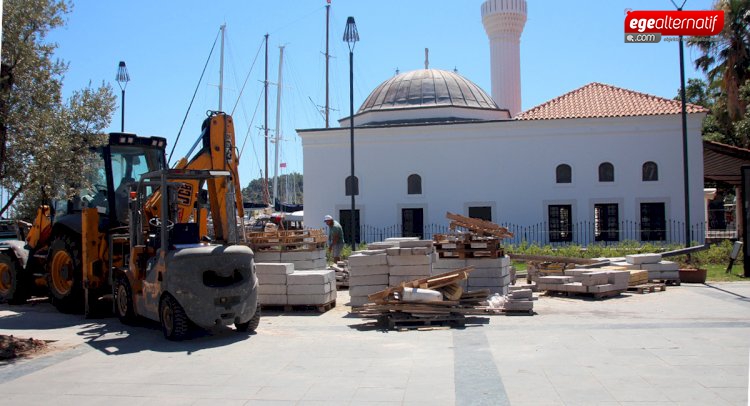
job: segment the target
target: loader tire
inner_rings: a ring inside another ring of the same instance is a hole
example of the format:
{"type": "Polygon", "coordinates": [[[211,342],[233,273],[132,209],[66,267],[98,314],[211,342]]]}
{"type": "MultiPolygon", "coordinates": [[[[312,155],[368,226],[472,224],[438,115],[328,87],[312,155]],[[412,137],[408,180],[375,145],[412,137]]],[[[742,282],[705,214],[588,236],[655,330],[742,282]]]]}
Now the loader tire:
{"type": "Polygon", "coordinates": [[[10,304],[23,304],[29,298],[29,282],[14,259],[4,254],[0,254],[0,302],[6,302],[10,304]]]}
{"type": "Polygon", "coordinates": [[[133,302],[132,289],[126,276],[122,276],[117,277],[114,284],[114,294],[113,298],[115,306],[115,312],[120,321],[124,324],[129,325],[135,324],[137,318],[135,312],[133,302]]]}
{"type": "Polygon", "coordinates": [[[261,316],[261,306],[259,302],[256,305],[256,310],[252,318],[248,321],[244,323],[235,323],[236,331],[239,332],[247,332],[251,333],[256,331],[259,325],[261,316]]]}
{"type": "Polygon", "coordinates": [[[180,341],[186,338],[189,330],[189,320],[182,306],[178,303],[176,299],[168,294],[166,294],[161,298],[159,312],[162,331],[166,339],[173,341],[180,341]]]}
{"type": "Polygon", "coordinates": [[[66,313],[82,313],[84,309],[84,294],[82,284],[82,275],[80,242],[67,235],[60,235],[55,237],[50,245],[50,250],[47,259],[47,269],[48,287],[53,305],[60,311],[66,313]]]}

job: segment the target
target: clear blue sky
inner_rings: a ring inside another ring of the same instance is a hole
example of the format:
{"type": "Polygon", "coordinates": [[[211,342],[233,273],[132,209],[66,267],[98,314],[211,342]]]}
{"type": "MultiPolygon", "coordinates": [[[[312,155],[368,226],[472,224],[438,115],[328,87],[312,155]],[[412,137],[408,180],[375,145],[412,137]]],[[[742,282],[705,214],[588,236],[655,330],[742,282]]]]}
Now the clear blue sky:
{"type": "MultiPolygon", "coordinates": [[[[324,105],[325,0],[287,0],[145,1],[77,0],[66,27],[52,32],[49,39],[60,45],[56,56],[70,63],[64,82],[66,95],[89,84],[111,83],[119,98],[109,131],[120,131],[120,91],[114,79],[119,60],[126,61],[131,78],[126,90],[126,131],[167,137],[170,151],[221,23],[226,23],[224,111],[231,111],[264,37],[269,32],[269,77],[275,84],[278,74],[279,45],[285,45],[282,98],[282,161],[288,163],[287,171],[302,171],[301,142],[294,129],[324,127],[324,120],[315,105],[324,105]]],[[[679,85],[678,43],[624,44],[623,36],[625,10],[674,9],[670,0],[557,1],[527,0],[529,12],[521,43],[522,109],[527,109],[586,84],[595,81],[669,98],[676,96],[679,85]]],[[[332,125],[348,114],[348,49],[341,39],[347,16],[355,17],[361,40],[355,47],[355,111],[375,86],[394,75],[397,68],[403,72],[424,67],[424,47],[430,48],[430,68],[454,69],[490,92],[489,43],[481,23],[480,7],[483,0],[365,0],[333,0],[331,6],[331,83],[332,125]]],[[[262,103],[263,53],[262,49],[234,114],[238,146],[247,140],[241,162],[241,181],[244,186],[263,168],[262,103]]],[[[185,154],[195,140],[206,111],[218,109],[219,55],[217,46],[176,149],[175,159],[185,154]]],[[[703,76],[692,67],[699,52],[686,47],[687,78],[703,76]]],[[[269,91],[269,128],[275,129],[276,86],[269,91]]],[[[711,9],[712,0],[688,0],[684,9],[711,9]]]]}

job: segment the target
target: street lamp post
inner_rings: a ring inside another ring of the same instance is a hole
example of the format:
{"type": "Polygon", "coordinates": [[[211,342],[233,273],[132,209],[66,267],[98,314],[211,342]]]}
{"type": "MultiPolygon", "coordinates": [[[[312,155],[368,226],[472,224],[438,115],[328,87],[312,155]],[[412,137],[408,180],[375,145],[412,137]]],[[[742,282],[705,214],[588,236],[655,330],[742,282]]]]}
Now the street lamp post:
{"type": "Polygon", "coordinates": [[[354,95],[353,84],[353,50],[356,44],[359,40],[359,37],[354,18],[351,15],[347,20],[346,27],[344,33],[343,40],[348,44],[349,50],[350,84],[350,146],[351,172],[349,186],[351,197],[351,206],[350,219],[351,241],[352,251],[356,251],[355,232],[355,195],[358,190],[358,184],[355,183],[354,158],[354,114],[353,110],[354,104],[353,99],[354,95]]]}
{"type": "Polygon", "coordinates": [[[130,79],[125,62],[120,60],[117,73],[116,80],[121,90],[122,97],[121,106],[121,132],[124,132],[125,112],[125,90],[130,79]]]}
{"type": "MultiPolygon", "coordinates": [[[[680,75],[681,85],[680,89],[681,107],[681,117],[683,156],[684,203],[685,211],[685,243],[686,247],[690,247],[692,239],[691,232],[690,205],[689,182],[688,147],[687,121],[686,108],[686,94],[683,41],[683,36],[679,35],[679,42],[680,75]]],[[[678,6],[674,0],[671,0],[673,5],[677,8],[678,11],[682,11],[687,0],[683,0],[682,5],[678,6]]]]}

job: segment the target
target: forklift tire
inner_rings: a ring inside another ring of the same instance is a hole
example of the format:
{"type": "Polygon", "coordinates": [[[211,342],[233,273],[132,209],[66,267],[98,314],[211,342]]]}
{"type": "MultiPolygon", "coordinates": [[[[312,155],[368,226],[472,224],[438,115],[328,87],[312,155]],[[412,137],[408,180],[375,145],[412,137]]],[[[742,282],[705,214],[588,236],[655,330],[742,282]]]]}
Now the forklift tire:
{"type": "Polygon", "coordinates": [[[256,331],[259,325],[261,316],[261,306],[259,302],[256,305],[256,310],[252,318],[248,321],[244,323],[235,323],[236,331],[239,332],[247,332],[251,333],[256,331]]]}
{"type": "Polygon", "coordinates": [[[115,306],[115,312],[120,321],[124,324],[129,325],[134,325],[137,318],[135,312],[133,302],[132,291],[127,277],[121,275],[116,278],[114,285],[114,294],[113,298],[115,306]]]}
{"type": "Polygon", "coordinates": [[[189,321],[183,307],[170,294],[164,294],[161,299],[159,312],[162,331],[166,339],[173,341],[180,341],[186,338],[189,328],[189,321]]]}
{"type": "Polygon", "coordinates": [[[82,284],[82,270],[80,262],[81,251],[79,242],[75,241],[68,235],[57,235],[50,245],[50,250],[47,258],[47,282],[53,305],[60,311],[64,313],[82,313],[84,309],[84,294],[82,284]]]}
{"type": "Polygon", "coordinates": [[[23,276],[20,269],[17,265],[14,259],[4,254],[0,254],[0,302],[6,302],[10,304],[21,304],[25,303],[29,296],[29,283],[23,276]]]}

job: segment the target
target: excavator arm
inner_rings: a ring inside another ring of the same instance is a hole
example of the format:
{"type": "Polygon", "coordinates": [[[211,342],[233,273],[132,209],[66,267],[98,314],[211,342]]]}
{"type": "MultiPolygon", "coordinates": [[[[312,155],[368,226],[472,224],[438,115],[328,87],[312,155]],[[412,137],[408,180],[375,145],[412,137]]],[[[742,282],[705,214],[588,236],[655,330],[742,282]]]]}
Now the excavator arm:
{"type": "MultiPolygon", "coordinates": [[[[213,234],[216,239],[227,242],[237,242],[239,237],[234,226],[238,215],[241,219],[244,215],[238,171],[239,160],[236,153],[233,121],[230,115],[220,112],[214,112],[203,122],[200,142],[203,146],[191,159],[181,158],[173,169],[229,171],[232,179],[221,177],[204,181],[194,180],[183,180],[178,192],[178,210],[176,217],[178,222],[188,222],[191,217],[200,219],[201,235],[205,235],[206,225],[206,213],[200,213],[199,195],[204,183],[208,190],[208,198],[213,224],[213,234]]],[[[151,196],[146,205],[146,210],[154,217],[159,216],[161,193],[158,191],[151,196]]]]}

